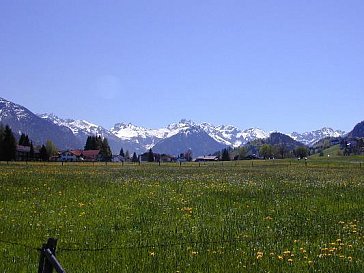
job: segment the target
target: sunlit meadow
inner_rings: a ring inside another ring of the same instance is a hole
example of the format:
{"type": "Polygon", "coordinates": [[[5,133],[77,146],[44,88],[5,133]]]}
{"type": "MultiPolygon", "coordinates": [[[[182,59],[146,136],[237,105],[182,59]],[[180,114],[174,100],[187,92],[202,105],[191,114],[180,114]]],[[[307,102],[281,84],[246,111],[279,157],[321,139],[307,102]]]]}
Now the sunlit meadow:
{"type": "Polygon", "coordinates": [[[364,272],[364,167],[352,161],[328,162],[323,160],[309,161],[307,165],[298,161],[253,161],[200,164],[141,164],[93,164],[23,163],[0,163],[0,272],[37,272],[39,254],[37,250],[49,237],[58,238],[57,256],[66,272],[308,272],[364,272]]]}

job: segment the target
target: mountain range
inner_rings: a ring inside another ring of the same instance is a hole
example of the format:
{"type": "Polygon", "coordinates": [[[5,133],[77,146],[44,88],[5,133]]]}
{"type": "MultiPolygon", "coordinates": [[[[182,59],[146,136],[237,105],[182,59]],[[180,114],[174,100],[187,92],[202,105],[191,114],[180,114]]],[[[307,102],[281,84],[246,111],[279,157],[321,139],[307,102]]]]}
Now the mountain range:
{"type": "MultiPolygon", "coordinates": [[[[0,123],[7,124],[17,133],[26,133],[37,144],[43,144],[47,139],[51,139],[59,149],[82,148],[88,135],[100,135],[107,138],[113,153],[117,154],[121,147],[125,150],[132,152],[142,153],[151,148],[156,152],[174,154],[185,152],[188,149],[192,149],[194,156],[210,154],[227,146],[238,147],[256,139],[261,139],[269,137],[270,133],[258,128],[251,128],[243,130],[231,125],[222,125],[216,126],[206,122],[200,123],[196,123],[190,120],[183,119],[178,122],[159,129],[150,129],[123,122],[115,124],[112,128],[108,129],[85,120],[63,119],[53,114],[35,114],[26,108],[22,106],[1,98],[0,99],[0,123]]],[[[319,130],[301,133],[294,132],[288,135],[295,140],[309,146],[321,139],[325,137],[336,137],[344,135],[345,132],[325,127],[319,130]]]]}

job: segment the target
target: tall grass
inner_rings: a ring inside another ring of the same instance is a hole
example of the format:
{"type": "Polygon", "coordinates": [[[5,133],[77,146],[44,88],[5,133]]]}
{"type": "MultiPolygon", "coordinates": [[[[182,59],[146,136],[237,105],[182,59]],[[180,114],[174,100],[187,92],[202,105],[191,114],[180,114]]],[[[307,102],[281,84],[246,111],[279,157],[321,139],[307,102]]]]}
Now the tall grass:
{"type": "Polygon", "coordinates": [[[67,272],[364,272],[364,236],[363,232],[364,210],[364,167],[346,162],[325,162],[321,161],[309,161],[306,167],[303,161],[269,161],[241,162],[197,164],[161,164],[124,165],[116,164],[39,164],[0,164],[0,272],[37,272],[38,253],[34,248],[40,247],[49,236],[59,238],[57,255],[67,272]],[[6,242],[20,243],[15,245],[6,242]]]}

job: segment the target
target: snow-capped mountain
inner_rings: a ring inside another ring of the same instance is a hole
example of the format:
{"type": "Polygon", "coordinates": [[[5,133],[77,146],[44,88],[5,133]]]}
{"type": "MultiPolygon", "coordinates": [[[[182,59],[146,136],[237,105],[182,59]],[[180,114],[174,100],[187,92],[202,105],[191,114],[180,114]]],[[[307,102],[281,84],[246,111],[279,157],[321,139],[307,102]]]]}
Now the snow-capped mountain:
{"type": "Polygon", "coordinates": [[[335,130],[331,128],[325,127],[324,128],[317,130],[309,132],[300,133],[294,132],[290,135],[293,139],[302,143],[306,145],[311,146],[315,143],[321,139],[328,137],[338,137],[342,136],[346,133],[345,132],[340,130],[335,130]]]}
{"type": "Polygon", "coordinates": [[[116,123],[110,130],[110,132],[120,139],[125,141],[129,141],[131,143],[135,143],[135,145],[139,145],[146,150],[153,147],[157,143],[161,140],[169,137],[173,135],[171,131],[165,128],[157,129],[149,129],[131,124],[132,123],[116,123]]]}
{"type": "MultiPolygon", "coordinates": [[[[220,125],[216,126],[206,122],[200,123],[196,123],[190,120],[183,119],[176,123],[157,129],[150,129],[128,123],[117,123],[109,130],[101,126],[85,120],[64,119],[60,118],[53,114],[41,114],[37,116],[26,108],[22,106],[0,98],[0,122],[4,124],[9,124],[15,133],[27,133],[36,144],[43,144],[46,140],[51,139],[60,149],[69,148],[82,148],[88,135],[100,135],[107,138],[114,154],[118,153],[121,148],[130,152],[142,153],[151,148],[156,148],[164,151],[163,145],[171,147],[175,145],[182,147],[179,151],[184,147],[192,146],[191,139],[195,140],[197,145],[195,149],[199,150],[199,147],[204,147],[201,155],[205,155],[210,148],[206,147],[207,143],[214,149],[228,146],[237,147],[256,139],[260,139],[269,137],[270,133],[258,128],[252,128],[243,130],[231,125],[220,125]],[[171,138],[173,141],[165,141],[171,138]]],[[[343,136],[345,132],[325,127],[321,129],[310,132],[300,133],[294,132],[288,135],[295,140],[308,145],[312,145],[319,140],[326,137],[336,137],[343,136]]],[[[195,156],[200,155],[194,151],[195,156]]],[[[176,150],[171,148],[169,152],[176,150]]]]}
{"type": "Polygon", "coordinates": [[[218,142],[209,135],[205,131],[201,126],[197,125],[192,125],[188,127],[184,127],[176,124],[178,126],[171,126],[174,128],[178,128],[178,133],[171,136],[160,141],[153,147],[153,151],[160,153],[172,154],[177,155],[186,152],[187,150],[191,150],[194,156],[198,156],[207,155],[211,154],[224,148],[227,146],[219,142],[218,142]]]}
{"type": "Polygon", "coordinates": [[[81,120],[65,119],[60,118],[54,114],[53,113],[49,114],[45,113],[46,114],[38,114],[38,116],[42,118],[50,121],[60,126],[64,126],[69,128],[73,133],[74,135],[82,137],[92,135],[100,135],[104,137],[108,137],[110,136],[110,132],[106,129],[102,127],[85,120],[81,120]]]}
{"type": "Polygon", "coordinates": [[[202,123],[200,126],[213,138],[217,141],[223,144],[234,147],[238,147],[258,138],[267,138],[269,135],[269,133],[265,131],[258,128],[252,128],[244,130],[241,130],[231,125],[223,125],[215,126],[208,123],[202,123]]]}
{"type": "Polygon", "coordinates": [[[43,144],[48,140],[52,140],[56,146],[62,149],[80,146],[81,143],[68,127],[57,125],[52,122],[43,119],[39,117],[26,108],[22,106],[1,98],[0,99],[0,122],[9,125],[16,136],[17,134],[26,133],[36,146],[43,144]]]}
{"type": "Polygon", "coordinates": [[[163,128],[157,129],[149,129],[131,124],[121,123],[115,124],[114,126],[110,131],[115,135],[121,139],[126,139],[144,145],[148,149],[152,147],[161,140],[171,137],[187,129],[198,126],[203,130],[211,137],[218,142],[226,146],[230,146],[237,147],[257,138],[265,138],[269,136],[269,133],[257,128],[253,128],[245,130],[241,130],[231,125],[223,125],[215,126],[206,122],[199,124],[187,119],[183,119],[177,123],[173,123],[163,128]]]}
{"type": "Polygon", "coordinates": [[[84,145],[88,136],[93,135],[101,136],[107,138],[111,149],[114,154],[117,154],[122,146],[126,150],[140,152],[144,152],[144,147],[135,143],[131,142],[127,139],[122,139],[115,135],[110,131],[101,126],[95,124],[91,122],[85,120],[81,120],[65,119],[60,118],[54,114],[46,114],[38,114],[38,116],[55,124],[61,126],[69,128],[73,133],[80,141],[84,145]]]}

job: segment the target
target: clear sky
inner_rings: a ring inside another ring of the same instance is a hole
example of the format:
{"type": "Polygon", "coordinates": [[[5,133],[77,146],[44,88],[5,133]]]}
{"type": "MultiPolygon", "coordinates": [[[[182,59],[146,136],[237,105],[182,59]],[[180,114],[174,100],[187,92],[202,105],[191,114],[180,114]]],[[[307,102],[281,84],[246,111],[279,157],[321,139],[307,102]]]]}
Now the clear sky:
{"type": "Polygon", "coordinates": [[[85,119],[108,128],[118,122],[128,122],[151,128],[161,127],[184,118],[216,124],[231,124],[241,128],[257,127],[267,130],[277,130],[288,133],[294,131],[302,132],[328,126],[338,129],[349,130],[358,122],[364,119],[364,0],[241,0],[208,1],[200,0],[114,1],[72,0],[52,1],[0,0],[0,96],[22,105],[37,113],[52,112],[63,118],[85,119]]]}

